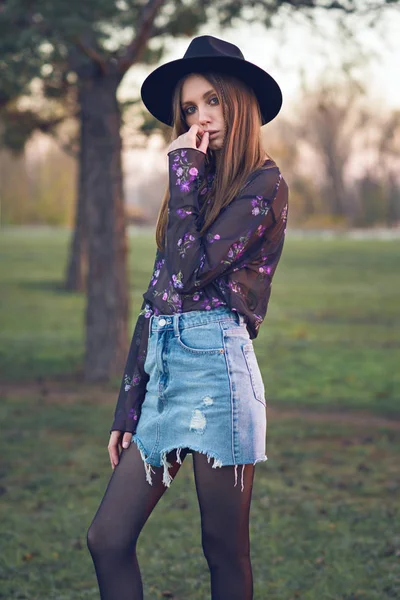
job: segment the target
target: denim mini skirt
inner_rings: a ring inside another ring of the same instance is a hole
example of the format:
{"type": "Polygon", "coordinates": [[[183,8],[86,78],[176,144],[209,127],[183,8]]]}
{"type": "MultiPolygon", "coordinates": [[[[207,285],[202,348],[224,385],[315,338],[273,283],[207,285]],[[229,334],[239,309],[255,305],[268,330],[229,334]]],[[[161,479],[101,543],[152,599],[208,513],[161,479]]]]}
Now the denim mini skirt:
{"type": "Polygon", "coordinates": [[[141,412],[132,442],[137,445],[143,461],[148,483],[152,484],[151,466],[163,467],[163,484],[169,488],[172,478],[167,469],[172,466],[167,460],[167,454],[175,449],[177,462],[181,464],[180,453],[184,448],[206,454],[213,468],[234,465],[235,485],[237,484],[237,466],[242,465],[242,491],[244,466],[266,460],[266,429],[267,425],[265,389],[252,341],[249,335],[243,315],[224,305],[207,311],[198,310],[166,315],[154,315],[150,316],[148,346],[144,369],[149,376],[141,412]]]}

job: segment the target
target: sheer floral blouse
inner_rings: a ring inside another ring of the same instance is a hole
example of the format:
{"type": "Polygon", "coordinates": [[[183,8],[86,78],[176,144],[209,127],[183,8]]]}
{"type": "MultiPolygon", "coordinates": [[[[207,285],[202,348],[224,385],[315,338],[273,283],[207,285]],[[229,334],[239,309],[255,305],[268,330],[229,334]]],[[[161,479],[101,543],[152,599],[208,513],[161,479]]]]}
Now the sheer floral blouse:
{"type": "Polygon", "coordinates": [[[205,195],[212,184],[214,173],[206,173],[206,154],[191,147],[168,152],[170,194],[165,251],[157,249],[153,270],[147,291],[143,295],[143,300],[134,331],[121,384],[111,431],[116,430],[135,433],[145,395],[149,375],[144,371],[149,331],[149,322],[152,315],[179,313],[194,310],[208,310],[225,305],[245,316],[247,328],[251,339],[256,338],[261,324],[265,317],[271,292],[271,283],[283,249],[288,211],[288,187],[274,161],[267,159],[262,167],[253,172],[239,194],[222,210],[203,236],[198,235],[203,222],[199,213],[205,195]]]}

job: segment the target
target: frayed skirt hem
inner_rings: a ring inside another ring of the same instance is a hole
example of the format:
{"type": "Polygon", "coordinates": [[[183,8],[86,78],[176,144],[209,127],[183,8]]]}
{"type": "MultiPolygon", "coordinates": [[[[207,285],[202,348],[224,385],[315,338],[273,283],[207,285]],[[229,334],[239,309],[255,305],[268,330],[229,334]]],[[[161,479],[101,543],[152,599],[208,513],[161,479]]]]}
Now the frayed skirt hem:
{"type": "Polygon", "coordinates": [[[135,434],[132,438],[131,443],[135,443],[139,450],[145,468],[146,480],[151,486],[152,483],[151,473],[156,473],[151,467],[153,466],[158,467],[163,466],[163,484],[167,487],[169,487],[174,478],[170,475],[168,468],[172,466],[167,460],[167,456],[171,451],[176,450],[176,461],[180,464],[182,464],[180,453],[185,448],[207,455],[208,464],[212,458],[213,460],[212,468],[219,468],[223,466],[235,466],[235,479],[234,486],[237,486],[237,470],[238,466],[242,466],[241,481],[241,491],[244,491],[244,482],[243,480],[245,464],[254,464],[261,462],[268,461],[268,457],[265,455],[254,460],[245,460],[239,464],[231,463],[223,463],[220,458],[216,457],[213,453],[207,452],[200,448],[192,445],[189,446],[179,447],[174,446],[170,448],[165,449],[160,452],[161,458],[161,464],[154,463],[149,460],[150,455],[145,448],[141,440],[135,434]]]}

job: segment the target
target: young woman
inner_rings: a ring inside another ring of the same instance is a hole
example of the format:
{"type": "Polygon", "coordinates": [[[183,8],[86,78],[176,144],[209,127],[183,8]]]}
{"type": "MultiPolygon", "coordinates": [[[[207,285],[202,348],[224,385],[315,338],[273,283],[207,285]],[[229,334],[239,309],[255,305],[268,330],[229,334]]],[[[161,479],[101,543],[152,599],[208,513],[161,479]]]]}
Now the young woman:
{"type": "Polygon", "coordinates": [[[282,252],[287,222],[288,188],[276,164],[263,151],[259,128],[277,115],[283,102],[279,86],[269,74],[246,60],[237,46],[211,36],[194,38],[183,58],[161,66],[148,76],[141,89],[143,102],[154,117],[173,127],[168,152],[169,182],[159,214],[156,233],[157,248],[153,271],[136,324],[122,382],[108,447],[113,473],[104,496],[88,532],[87,541],[94,562],[102,600],[138,600],[144,597],[135,546],[147,518],[175,477],[188,453],[192,454],[196,489],[201,513],[202,546],[211,574],[211,595],[213,600],[249,600],[254,597],[249,542],[249,515],[255,464],[266,459],[266,410],[265,389],[252,342],[266,314],[272,279],[282,252]]]}

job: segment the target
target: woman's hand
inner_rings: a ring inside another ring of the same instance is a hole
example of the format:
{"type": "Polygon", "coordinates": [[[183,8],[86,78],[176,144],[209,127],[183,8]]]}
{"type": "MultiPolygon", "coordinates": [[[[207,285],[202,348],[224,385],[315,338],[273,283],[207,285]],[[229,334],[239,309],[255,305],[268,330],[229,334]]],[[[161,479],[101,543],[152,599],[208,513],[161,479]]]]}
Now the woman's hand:
{"type": "Polygon", "coordinates": [[[128,432],[124,432],[116,430],[111,432],[108,448],[112,469],[114,470],[117,465],[119,461],[119,457],[120,451],[118,446],[123,446],[121,447],[127,448],[130,446],[132,438],[132,433],[128,432]]]}
{"type": "Polygon", "coordinates": [[[201,151],[206,154],[208,146],[209,140],[209,133],[204,131],[199,125],[193,124],[187,132],[179,136],[170,145],[168,149],[167,153],[180,148],[193,148],[201,151]],[[196,144],[200,141],[199,145],[196,144]]]}

